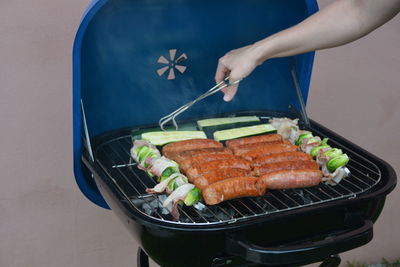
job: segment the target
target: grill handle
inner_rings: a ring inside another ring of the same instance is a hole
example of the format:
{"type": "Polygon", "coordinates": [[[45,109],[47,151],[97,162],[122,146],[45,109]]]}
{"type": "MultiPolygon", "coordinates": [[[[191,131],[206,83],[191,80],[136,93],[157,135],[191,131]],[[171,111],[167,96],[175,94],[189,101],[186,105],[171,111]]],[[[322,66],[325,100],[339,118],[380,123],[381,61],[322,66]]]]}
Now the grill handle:
{"type": "Polygon", "coordinates": [[[373,224],[371,220],[364,220],[362,224],[357,227],[350,230],[334,236],[329,236],[323,240],[292,245],[285,245],[274,247],[263,247],[253,244],[242,236],[240,234],[232,233],[227,234],[225,249],[227,253],[241,257],[251,262],[270,265],[281,265],[308,262],[310,263],[315,262],[316,257],[320,257],[321,261],[331,255],[346,251],[363,245],[372,240],[373,234],[373,224]]]}

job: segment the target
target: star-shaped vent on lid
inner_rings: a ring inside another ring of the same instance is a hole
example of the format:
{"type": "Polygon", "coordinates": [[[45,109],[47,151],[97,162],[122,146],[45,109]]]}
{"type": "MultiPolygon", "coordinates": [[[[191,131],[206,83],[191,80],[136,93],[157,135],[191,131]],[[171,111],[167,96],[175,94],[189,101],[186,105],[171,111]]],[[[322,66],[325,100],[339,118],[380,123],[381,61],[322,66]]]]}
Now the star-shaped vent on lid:
{"type": "Polygon", "coordinates": [[[177,51],[177,49],[170,49],[169,52],[169,59],[163,56],[160,56],[157,61],[157,62],[161,64],[165,64],[167,66],[162,67],[157,70],[158,75],[161,76],[165,73],[168,73],[167,78],[168,80],[172,80],[176,78],[175,71],[175,69],[179,71],[182,74],[186,71],[187,67],[180,64],[179,63],[187,59],[188,58],[186,54],[182,53],[179,57],[176,57],[177,51]]]}

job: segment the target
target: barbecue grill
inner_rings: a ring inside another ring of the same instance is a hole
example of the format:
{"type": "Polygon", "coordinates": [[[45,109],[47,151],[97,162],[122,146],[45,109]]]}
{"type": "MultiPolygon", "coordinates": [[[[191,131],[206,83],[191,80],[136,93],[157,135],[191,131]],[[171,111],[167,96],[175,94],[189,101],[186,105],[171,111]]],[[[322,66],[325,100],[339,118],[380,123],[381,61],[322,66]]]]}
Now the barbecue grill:
{"type": "Polygon", "coordinates": [[[151,0],[144,1],[122,0],[99,0],[92,3],[83,18],[75,40],[73,97],[74,123],[74,167],[77,184],[88,199],[104,208],[111,208],[139,243],[138,266],[148,266],[148,256],[162,266],[291,266],[323,261],[325,266],[337,266],[340,262],[339,253],[364,245],[373,238],[373,225],[382,210],[386,196],[395,187],[396,175],[387,163],[314,121],[308,122],[304,107],[307,98],[314,53],[310,53],[294,57],[270,60],[242,82],[237,96],[231,103],[223,103],[220,95],[212,96],[195,105],[179,117],[179,125],[186,129],[196,129],[196,121],[202,118],[256,115],[264,122],[273,117],[300,117],[300,127],[311,131],[321,137],[328,137],[332,145],[343,150],[351,158],[348,165],[351,175],[336,186],[322,184],[311,188],[269,191],[262,197],[244,198],[226,201],[214,206],[179,207],[180,217],[176,222],[162,204],[162,197],[147,194],[144,189],[155,186],[155,181],[131,163],[129,151],[134,137],[142,132],[156,129],[160,118],[201,94],[212,85],[217,59],[227,51],[247,44],[297,23],[317,10],[316,1],[248,0],[217,1],[151,0]]]}

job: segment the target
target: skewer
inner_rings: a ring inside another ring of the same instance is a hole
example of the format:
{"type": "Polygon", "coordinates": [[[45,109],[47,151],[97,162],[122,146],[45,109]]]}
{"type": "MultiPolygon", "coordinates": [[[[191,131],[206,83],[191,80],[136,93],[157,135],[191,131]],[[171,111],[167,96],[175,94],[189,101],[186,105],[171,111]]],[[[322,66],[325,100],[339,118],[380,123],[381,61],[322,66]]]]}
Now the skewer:
{"type": "Polygon", "coordinates": [[[238,83],[242,80],[237,80],[231,83],[229,83],[229,78],[231,77],[227,76],[224,80],[217,84],[216,85],[194,100],[187,103],[171,113],[166,116],[162,117],[159,121],[159,125],[162,130],[165,131],[164,125],[169,122],[172,121],[173,124],[176,130],[178,130],[178,126],[176,122],[176,117],[188,109],[192,106],[197,102],[209,96],[214,94],[224,88],[238,83]]]}

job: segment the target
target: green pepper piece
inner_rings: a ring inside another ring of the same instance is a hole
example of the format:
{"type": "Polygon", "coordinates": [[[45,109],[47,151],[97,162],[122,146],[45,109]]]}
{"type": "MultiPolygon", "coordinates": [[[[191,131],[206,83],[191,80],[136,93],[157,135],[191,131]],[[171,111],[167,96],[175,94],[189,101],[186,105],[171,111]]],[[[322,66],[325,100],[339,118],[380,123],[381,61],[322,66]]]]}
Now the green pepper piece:
{"type": "Polygon", "coordinates": [[[190,206],[191,206],[197,203],[201,200],[201,191],[197,188],[193,188],[187,195],[184,200],[185,205],[190,206]]]}
{"type": "Polygon", "coordinates": [[[141,152],[140,151],[146,146],[143,146],[135,148],[135,151],[137,155],[141,152]]]}
{"type": "Polygon", "coordinates": [[[333,158],[339,156],[343,154],[342,150],[337,148],[332,148],[332,149],[325,152],[324,155],[332,159],[333,158]]]}
{"type": "Polygon", "coordinates": [[[322,140],[320,145],[327,145],[329,138],[323,138],[323,140],[322,140]]]}
{"type": "Polygon", "coordinates": [[[312,149],[310,153],[311,156],[315,159],[317,156],[319,151],[324,148],[330,148],[330,146],[325,144],[326,145],[321,145],[312,149]]]}
{"type": "Polygon", "coordinates": [[[301,145],[302,142],[304,138],[308,138],[313,137],[312,133],[310,132],[306,132],[308,133],[301,134],[298,139],[295,143],[295,145],[301,145]]]}
{"type": "Polygon", "coordinates": [[[310,137],[312,138],[308,139],[307,144],[318,143],[320,143],[321,142],[319,138],[315,137],[310,137]]]}
{"type": "Polygon", "coordinates": [[[327,167],[330,172],[334,172],[337,168],[344,166],[349,162],[349,159],[347,155],[346,154],[342,154],[342,155],[335,157],[328,161],[327,166],[327,167]]]}
{"type": "Polygon", "coordinates": [[[160,177],[161,182],[162,181],[166,179],[172,175],[174,173],[180,172],[179,171],[179,169],[175,167],[169,167],[165,169],[162,173],[160,177]]]}
{"type": "Polygon", "coordinates": [[[173,191],[177,189],[178,187],[178,186],[175,181],[177,179],[175,178],[170,181],[169,182],[167,186],[171,191],[173,191]]]}
{"type": "MultiPolygon", "coordinates": [[[[150,158],[155,158],[159,156],[157,155],[152,151],[150,154],[145,157],[145,159],[150,158]]],[[[144,164],[143,164],[145,168],[148,168],[150,165],[144,161],[144,164]]]]}
{"type": "Polygon", "coordinates": [[[139,148],[138,153],[137,152],[139,162],[143,162],[149,154],[153,152],[152,149],[146,146],[142,146],[144,147],[139,148]]]}

